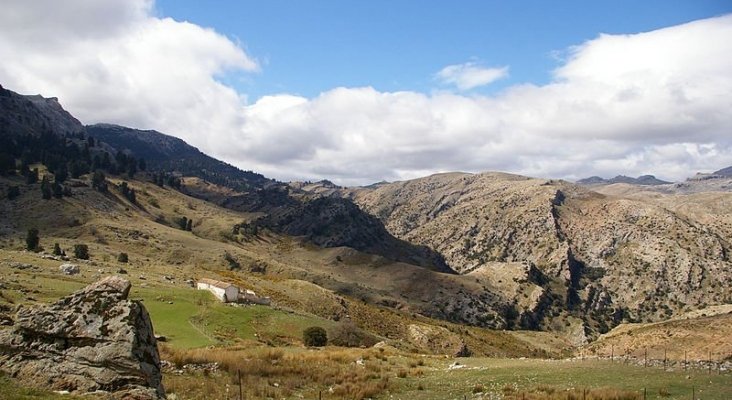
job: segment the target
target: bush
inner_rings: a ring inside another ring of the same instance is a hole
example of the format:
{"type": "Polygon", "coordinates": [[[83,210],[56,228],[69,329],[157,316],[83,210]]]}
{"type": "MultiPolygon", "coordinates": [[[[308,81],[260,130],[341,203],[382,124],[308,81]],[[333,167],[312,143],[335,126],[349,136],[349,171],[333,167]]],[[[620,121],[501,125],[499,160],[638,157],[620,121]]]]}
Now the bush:
{"type": "Polygon", "coordinates": [[[9,200],[13,200],[19,196],[20,196],[20,190],[18,186],[9,186],[7,192],[7,199],[9,200]]]}
{"type": "Polygon", "coordinates": [[[348,347],[362,347],[360,346],[370,347],[379,341],[376,338],[359,328],[356,324],[351,321],[343,321],[330,330],[329,335],[329,341],[332,345],[348,347]]]}
{"type": "Polygon", "coordinates": [[[84,244],[78,244],[74,245],[74,254],[76,258],[81,259],[87,260],[89,259],[89,255],[88,246],[84,244]]]}
{"type": "Polygon", "coordinates": [[[61,248],[60,247],[59,243],[56,243],[54,244],[53,255],[58,256],[64,255],[63,254],[63,252],[61,248]]]}
{"type": "Polygon", "coordinates": [[[37,228],[32,228],[28,230],[26,238],[26,249],[30,251],[37,251],[38,249],[40,239],[39,238],[39,232],[37,228]]]}
{"type": "Polygon", "coordinates": [[[311,347],[319,347],[326,346],[328,340],[326,331],[321,327],[315,326],[311,326],[313,327],[306,328],[303,333],[303,341],[306,346],[311,347]]]}
{"type": "Polygon", "coordinates": [[[129,259],[128,258],[128,254],[123,252],[121,252],[117,258],[118,262],[124,263],[128,263],[129,259]]]}
{"type": "Polygon", "coordinates": [[[230,271],[231,270],[239,270],[241,267],[240,263],[229,253],[225,251],[224,255],[224,259],[228,262],[230,271]]]}

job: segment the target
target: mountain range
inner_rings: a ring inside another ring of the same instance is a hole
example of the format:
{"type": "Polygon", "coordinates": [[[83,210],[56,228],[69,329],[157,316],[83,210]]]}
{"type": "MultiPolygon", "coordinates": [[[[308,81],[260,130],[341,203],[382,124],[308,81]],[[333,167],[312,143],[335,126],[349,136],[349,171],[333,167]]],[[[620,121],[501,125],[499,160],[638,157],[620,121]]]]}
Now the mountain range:
{"type": "MultiPolygon", "coordinates": [[[[86,171],[58,184],[69,188],[70,200],[57,208],[56,222],[45,221],[57,237],[86,235],[122,229],[107,221],[144,220],[148,235],[156,236],[157,226],[174,229],[183,215],[196,221],[191,230],[201,239],[220,242],[241,260],[231,264],[269,265],[267,274],[306,280],[346,298],[355,298],[376,306],[462,324],[494,328],[528,329],[567,333],[578,343],[596,337],[623,322],[654,322],[709,305],[732,302],[732,241],[732,194],[727,190],[703,191],[683,195],[649,190],[649,186],[674,187],[652,176],[584,179],[576,184],[560,180],[539,179],[503,173],[445,173],[402,182],[383,182],[365,187],[343,188],[328,181],[286,184],[250,171],[244,171],[208,156],[179,139],[157,132],[106,124],[85,126],[65,111],[55,99],[21,95],[0,88],[0,139],[14,166],[37,168],[53,177],[79,163],[88,163],[86,171]],[[107,173],[114,196],[102,198],[92,190],[94,166],[103,166],[108,158],[107,173]],[[59,159],[49,156],[51,150],[34,153],[29,137],[53,138],[65,156],[59,159]],[[186,206],[156,207],[162,197],[197,199],[186,206]],[[115,197],[122,183],[137,190],[137,199],[115,197]],[[157,180],[160,174],[180,179],[180,185],[168,185],[157,180]],[[98,210],[94,218],[81,218],[83,208],[98,210]],[[629,183],[631,188],[615,189],[608,183],[629,183]]],[[[27,230],[44,200],[31,196],[35,183],[20,184],[18,168],[8,167],[10,177],[0,182],[2,193],[10,193],[10,186],[20,186],[24,208],[4,199],[2,235],[11,237],[27,230]]],[[[183,263],[192,268],[205,260],[181,247],[175,254],[185,254],[183,263]]],[[[147,259],[155,257],[147,241],[134,247],[147,259]]],[[[714,173],[726,180],[730,167],[714,173]]]]}

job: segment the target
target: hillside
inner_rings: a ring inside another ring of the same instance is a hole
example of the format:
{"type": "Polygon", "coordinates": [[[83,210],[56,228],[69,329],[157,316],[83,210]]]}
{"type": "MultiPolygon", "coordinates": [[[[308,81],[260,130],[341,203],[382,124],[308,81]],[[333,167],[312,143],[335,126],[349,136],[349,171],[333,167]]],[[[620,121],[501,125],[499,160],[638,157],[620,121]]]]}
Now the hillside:
{"type": "Polygon", "coordinates": [[[116,149],[145,159],[150,169],[154,171],[175,171],[183,176],[198,177],[207,181],[241,191],[245,191],[251,188],[261,188],[274,182],[259,174],[249,171],[243,171],[233,166],[208,156],[182,140],[153,130],[140,130],[109,124],[98,124],[85,127],[88,134],[93,137],[112,146],[116,149]]]}
{"type": "Polygon", "coordinates": [[[604,195],[563,181],[550,181],[497,173],[470,174],[452,173],[384,185],[374,189],[356,188],[340,190],[338,194],[351,198],[365,210],[381,219],[389,231],[401,239],[431,247],[442,254],[449,266],[462,274],[489,276],[492,281],[512,279],[518,284],[502,286],[501,295],[505,300],[528,298],[534,300],[516,305],[519,326],[575,331],[573,321],[582,320],[589,337],[604,332],[623,321],[658,321],[688,310],[731,301],[732,266],[729,257],[732,246],[728,240],[732,218],[728,205],[732,198],[730,193],[677,195],[628,187],[622,194],[604,195]],[[526,271],[521,279],[516,271],[526,271]]]}
{"type": "MultiPolygon", "coordinates": [[[[26,123],[33,131],[16,130],[7,135],[13,146],[7,176],[0,184],[1,192],[14,199],[4,200],[2,234],[17,237],[35,224],[56,238],[87,236],[100,244],[112,243],[101,231],[120,238],[134,237],[135,255],[165,263],[194,266],[206,265],[267,271],[277,277],[311,282],[334,293],[400,312],[482,327],[549,330],[566,333],[574,343],[581,343],[623,322],[659,321],[686,311],[730,301],[731,270],[729,261],[731,222],[728,193],[670,194],[655,189],[670,185],[644,186],[621,184],[599,186],[596,191],[563,181],[537,179],[501,173],[447,173],[404,182],[382,183],[363,188],[342,188],[327,181],[285,185],[215,160],[180,140],[154,131],[143,131],[111,125],[82,126],[80,133],[37,131],[44,123],[26,123]],[[172,230],[171,239],[181,235],[177,228],[187,223],[198,242],[173,245],[161,229],[172,230]],[[79,161],[87,167],[61,182],[56,177],[79,161]],[[41,176],[59,187],[59,195],[46,196],[41,176]],[[139,242],[142,230],[125,233],[129,226],[150,227],[139,242]],[[147,160],[150,171],[134,172],[141,160],[147,160]],[[105,168],[111,178],[91,172],[95,165],[105,168]],[[27,179],[32,165],[38,178],[27,179]],[[158,179],[161,172],[169,178],[164,184],[158,179]],[[52,203],[55,214],[44,211],[52,203]]],[[[24,97],[5,90],[5,120],[44,121],[65,120],[61,125],[81,126],[54,101],[24,97]]],[[[347,313],[337,307],[328,311],[330,317],[347,313]]]]}

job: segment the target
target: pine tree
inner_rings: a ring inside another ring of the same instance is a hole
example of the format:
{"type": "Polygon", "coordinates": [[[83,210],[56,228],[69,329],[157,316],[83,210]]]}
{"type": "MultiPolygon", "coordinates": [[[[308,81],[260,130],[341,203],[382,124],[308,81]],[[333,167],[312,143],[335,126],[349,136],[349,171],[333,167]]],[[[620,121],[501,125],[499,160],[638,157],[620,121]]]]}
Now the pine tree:
{"type": "Polygon", "coordinates": [[[19,196],[20,196],[20,190],[18,186],[9,186],[7,192],[7,196],[8,200],[13,200],[19,196]]]}
{"type": "Polygon", "coordinates": [[[45,174],[42,180],[41,185],[42,198],[46,200],[51,199],[53,192],[51,185],[47,176],[45,174]]]}
{"type": "Polygon", "coordinates": [[[26,249],[30,251],[36,251],[38,248],[40,239],[39,238],[39,233],[38,229],[34,228],[32,228],[28,230],[26,238],[26,249]]]}
{"type": "Polygon", "coordinates": [[[38,182],[39,176],[39,172],[37,168],[33,168],[35,169],[29,171],[26,175],[26,183],[29,184],[34,184],[38,182]]]}
{"type": "Polygon", "coordinates": [[[92,187],[100,192],[106,192],[107,188],[106,177],[103,172],[97,170],[94,174],[92,178],[92,187]]]}

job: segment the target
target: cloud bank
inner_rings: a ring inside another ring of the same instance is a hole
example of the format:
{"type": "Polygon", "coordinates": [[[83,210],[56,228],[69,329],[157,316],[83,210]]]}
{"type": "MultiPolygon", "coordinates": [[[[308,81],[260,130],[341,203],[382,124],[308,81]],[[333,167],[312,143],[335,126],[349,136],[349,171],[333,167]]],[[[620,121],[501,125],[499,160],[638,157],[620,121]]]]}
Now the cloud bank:
{"type": "MultiPolygon", "coordinates": [[[[643,33],[623,35],[603,35],[567,50],[567,58],[553,73],[553,81],[546,85],[518,84],[494,96],[464,95],[448,93],[381,92],[370,87],[329,89],[314,98],[275,93],[248,104],[246,95],[220,82],[223,74],[253,74],[260,68],[256,60],[230,39],[208,28],[156,16],[152,1],[28,1],[9,0],[0,19],[0,83],[13,90],[59,97],[64,106],[86,123],[108,122],[159,130],[182,138],[208,153],[244,168],[283,180],[328,178],[342,184],[362,184],[380,180],[406,179],[442,171],[474,171],[499,170],[536,176],[575,179],[591,175],[607,176],[652,173],[667,179],[682,179],[700,170],[713,170],[732,164],[732,43],[732,14],[643,33]]],[[[505,72],[468,63],[443,68],[437,78],[464,91],[500,78],[505,72]]]]}

